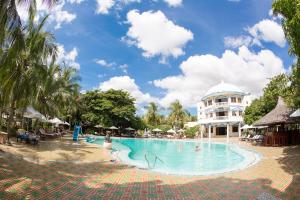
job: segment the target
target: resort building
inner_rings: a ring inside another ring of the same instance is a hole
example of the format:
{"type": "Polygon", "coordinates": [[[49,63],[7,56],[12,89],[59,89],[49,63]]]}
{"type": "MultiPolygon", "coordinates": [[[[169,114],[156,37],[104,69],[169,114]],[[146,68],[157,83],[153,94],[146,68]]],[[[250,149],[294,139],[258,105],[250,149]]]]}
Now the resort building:
{"type": "Polygon", "coordinates": [[[241,131],[240,129],[243,124],[243,113],[246,107],[251,104],[251,100],[249,94],[243,91],[235,85],[229,84],[222,81],[221,83],[209,89],[197,105],[197,117],[200,128],[201,138],[205,134],[208,138],[219,136],[241,136],[241,131]]]}

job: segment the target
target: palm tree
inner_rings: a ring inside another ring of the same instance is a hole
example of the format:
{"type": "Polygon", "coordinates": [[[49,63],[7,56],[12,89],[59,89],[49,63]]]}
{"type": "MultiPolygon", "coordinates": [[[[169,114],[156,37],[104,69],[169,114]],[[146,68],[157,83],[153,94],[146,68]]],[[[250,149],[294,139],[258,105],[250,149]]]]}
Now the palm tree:
{"type": "Polygon", "coordinates": [[[47,32],[43,31],[43,27],[47,18],[46,16],[39,25],[35,25],[34,20],[35,10],[31,10],[28,22],[22,32],[24,36],[16,39],[12,42],[8,43],[7,48],[2,49],[0,61],[1,74],[0,75],[0,90],[9,110],[8,128],[8,132],[12,133],[15,112],[17,108],[26,108],[31,102],[37,91],[37,85],[43,76],[44,78],[47,71],[47,60],[50,58],[55,59],[56,53],[56,47],[54,37],[53,35],[47,32]]]}
{"type": "Polygon", "coordinates": [[[158,113],[158,107],[154,102],[150,102],[148,106],[146,107],[147,109],[147,113],[145,117],[146,118],[146,122],[150,125],[153,126],[157,126],[159,124],[160,118],[160,117],[158,113]]]}
{"type": "Polygon", "coordinates": [[[171,124],[175,129],[183,127],[186,116],[186,112],[183,108],[183,107],[179,101],[178,99],[171,104],[169,108],[170,112],[169,116],[169,120],[171,124]]]}
{"type": "Polygon", "coordinates": [[[42,114],[47,115],[53,117],[60,114],[67,108],[75,104],[76,102],[76,98],[79,94],[78,95],[79,86],[77,82],[78,78],[75,73],[76,73],[76,69],[69,67],[65,67],[62,70],[58,64],[52,63],[48,69],[47,73],[45,78],[41,79],[40,80],[39,86],[36,92],[36,98],[32,103],[42,114]]]}

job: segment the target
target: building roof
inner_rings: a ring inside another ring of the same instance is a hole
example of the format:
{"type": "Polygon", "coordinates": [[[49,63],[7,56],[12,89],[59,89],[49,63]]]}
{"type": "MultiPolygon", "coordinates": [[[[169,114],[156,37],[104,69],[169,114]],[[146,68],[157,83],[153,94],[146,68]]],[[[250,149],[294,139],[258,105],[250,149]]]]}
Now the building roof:
{"type": "Polygon", "coordinates": [[[222,82],[212,87],[207,91],[202,99],[204,99],[210,96],[220,94],[229,92],[231,93],[235,93],[245,95],[247,94],[238,87],[232,84],[226,83],[222,81],[222,82]]]}
{"type": "Polygon", "coordinates": [[[278,100],[276,107],[271,111],[260,119],[254,123],[254,126],[271,125],[273,125],[287,123],[290,121],[290,114],[292,113],[292,109],[287,106],[281,97],[279,97],[278,100]]]}

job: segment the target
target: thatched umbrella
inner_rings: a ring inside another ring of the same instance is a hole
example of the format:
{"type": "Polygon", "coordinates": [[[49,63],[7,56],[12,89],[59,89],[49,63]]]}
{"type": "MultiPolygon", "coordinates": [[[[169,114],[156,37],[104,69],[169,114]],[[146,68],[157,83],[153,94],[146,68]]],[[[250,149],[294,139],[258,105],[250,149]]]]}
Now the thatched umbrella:
{"type": "Polygon", "coordinates": [[[288,123],[290,118],[290,114],[292,113],[292,109],[288,107],[287,106],[281,97],[279,97],[276,107],[271,111],[260,119],[254,123],[254,126],[263,126],[267,125],[269,126],[283,124],[288,123]]]}
{"type": "Polygon", "coordinates": [[[112,130],[112,134],[114,134],[114,130],[118,130],[118,128],[114,126],[112,126],[108,128],[112,130]]]}

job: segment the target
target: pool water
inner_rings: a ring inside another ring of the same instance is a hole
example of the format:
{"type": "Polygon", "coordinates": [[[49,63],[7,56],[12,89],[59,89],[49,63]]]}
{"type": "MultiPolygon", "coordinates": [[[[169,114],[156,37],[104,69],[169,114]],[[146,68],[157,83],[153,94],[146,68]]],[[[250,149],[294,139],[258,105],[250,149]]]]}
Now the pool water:
{"type": "MultiPolygon", "coordinates": [[[[150,170],[169,174],[192,175],[209,175],[227,172],[242,169],[256,163],[259,159],[259,155],[257,153],[241,148],[237,145],[224,143],[218,143],[190,140],[191,141],[181,140],[146,139],[122,138],[112,138],[113,146],[112,155],[116,158],[127,164],[150,170]]],[[[97,137],[92,143],[103,145],[104,137],[97,137]]]]}

